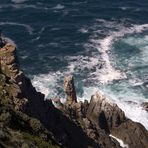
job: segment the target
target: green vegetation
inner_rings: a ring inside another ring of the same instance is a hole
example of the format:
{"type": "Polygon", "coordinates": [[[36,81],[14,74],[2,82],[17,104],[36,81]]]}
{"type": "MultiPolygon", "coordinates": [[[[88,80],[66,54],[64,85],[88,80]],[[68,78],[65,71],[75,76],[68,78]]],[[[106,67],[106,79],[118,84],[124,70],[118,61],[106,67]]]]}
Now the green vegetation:
{"type": "Polygon", "coordinates": [[[57,148],[60,146],[54,145],[50,142],[52,141],[45,142],[47,141],[44,141],[40,138],[36,136],[30,135],[32,134],[24,133],[23,132],[24,139],[27,141],[33,141],[31,142],[35,144],[33,145],[37,145],[38,148],[57,148]]]}

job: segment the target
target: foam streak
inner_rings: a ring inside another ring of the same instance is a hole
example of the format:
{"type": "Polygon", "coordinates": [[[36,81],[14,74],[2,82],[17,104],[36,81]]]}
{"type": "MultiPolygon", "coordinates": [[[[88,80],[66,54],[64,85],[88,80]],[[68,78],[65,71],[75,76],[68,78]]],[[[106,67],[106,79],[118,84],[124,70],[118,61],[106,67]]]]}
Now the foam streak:
{"type": "Polygon", "coordinates": [[[139,33],[144,32],[142,31],[148,30],[148,24],[144,24],[142,25],[134,25],[131,27],[127,28],[122,26],[122,28],[120,27],[117,29],[120,31],[113,31],[109,32],[109,33],[104,39],[100,39],[96,40],[97,39],[92,39],[90,40],[91,42],[94,46],[101,54],[102,59],[105,63],[105,65],[104,69],[102,69],[101,73],[100,78],[99,78],[102,83],[106,83],[115,79],[119,79],[127,77],[122,73],[120,71],[113,68],[111,64],[109,55],[108,53],[110,49],[111,48],[113,43],[122,37],[123,37],[128,34],[139,33]]]}

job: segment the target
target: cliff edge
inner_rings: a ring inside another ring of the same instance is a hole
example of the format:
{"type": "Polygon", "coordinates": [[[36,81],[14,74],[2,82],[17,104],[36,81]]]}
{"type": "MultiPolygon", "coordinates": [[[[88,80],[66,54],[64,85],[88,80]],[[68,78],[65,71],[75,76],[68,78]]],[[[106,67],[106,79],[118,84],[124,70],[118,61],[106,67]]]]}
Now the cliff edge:
{"type": "Polygon", "coordinates": [[[84,148],[90,147],[97,148],[120,148],[121,146],[118,141],[110,136],[111,135],[123,140],[127,144],[129,148],[145,148],[148,144],[148,133],[146,129],[140,124],[132,121],[126,118],[124,113],[117,105],[109,103],[106,98],[97,93],[93,95],[90,102],[78,102],[74,85],[74,80],[72,76],[66,76],[64,80],[64,90],[66,95],[67,101],[62,104],[59,99],[45,100],[44,95],[36,90],[32,85],[30,80],[24,74],[20,69],[19,63],[17,59],[16,50],[15,45],[7,43],[2,47],[0,49],[0,107],[0,146],[5,148],[12,147],[53,147],[84,148]]]}

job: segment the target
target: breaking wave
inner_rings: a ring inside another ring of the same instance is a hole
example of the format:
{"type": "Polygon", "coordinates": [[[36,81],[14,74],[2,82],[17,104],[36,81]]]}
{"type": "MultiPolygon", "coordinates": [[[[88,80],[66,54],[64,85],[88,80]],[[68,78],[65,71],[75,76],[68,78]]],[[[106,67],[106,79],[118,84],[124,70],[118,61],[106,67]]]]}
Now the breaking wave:
{"type": "MultiPolygon", "coordinates": [[[[100,52],[102,60],[106,63],[105,64],[102,70],[97,71],[97,73],[101,73],[100,74],[98,78],[101,82],[102,83],[106,83],[113,80],[117,80],[119,79],[126,78],[126,77],[125,73],[121,72],[120,70],[116,70],[112,65],[110,57],[110,50],[112,47],[113,43],[126,35],[140,33],[146,30],[148,30],[148,24],[144,24],[142,25],[132,25],[132,26],[127,28],[127,27],[117,25],[117,26],[115,25],[114,24],[112,29],[115,28],[118,30],[116,31],[109,31],[105,38],[101,39],[96,39],[96,35],[95,33],[95,38],[91,37],[90,42],[93,46],[95,48],[100,52]]],[[[105,26],[108,27],[112,27],[110,26],[105,26]]],[[[106,23],[108,22],[103,22],[106,23]]]]}
{"type": "Polygon", "coordinates": [[[42,92],[45,96],[46,99],[51,99],[52,97],[56,97],[57,94],[58,96],[58,89],[57,91],[58,81],[58,72],[54,74],[53,73],[45,74],[38,75],[33,77],[32,82],[32,84],[36,87],[37,91],[42,92]]]}

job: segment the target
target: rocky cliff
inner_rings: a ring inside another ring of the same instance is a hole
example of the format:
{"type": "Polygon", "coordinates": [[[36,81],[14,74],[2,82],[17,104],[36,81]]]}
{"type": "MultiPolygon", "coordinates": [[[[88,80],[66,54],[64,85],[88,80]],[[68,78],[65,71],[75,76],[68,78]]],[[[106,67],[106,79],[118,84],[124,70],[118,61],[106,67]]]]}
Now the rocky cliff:
{"type": "Polygon", "coordinates": [[[110,134],[118,138],[123,140],[129,147],[134,148],[146,148],[148,144],[148,133],[146,129],[140,124],[136,123],[125,117],[124,113],[117,105],[109,103],[106,98],[102,96],[98,93],[92,96],[90,103],[86,101],[84,102],[78,102],[74,85],[74,80],[72,76],[66,76],[64,80],[64,90],[66,94],[67,101],[62,104],[59,99],[48,100],[44,100],[44,95],[39,92],[32,86],[31,82],[24,74],[20,69],[16,53],[16,48],[14,44],[7,43],[2,47],[0,49],[0,121],[0,147],[44,147],[53,147],[84,148],[90,147],[97,148],[119,148],[121,147],[118,141],[110,136],[110,134]]]}

